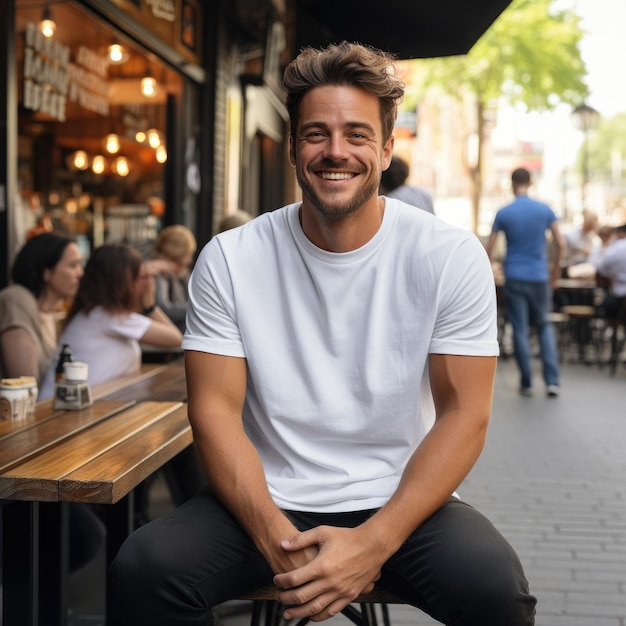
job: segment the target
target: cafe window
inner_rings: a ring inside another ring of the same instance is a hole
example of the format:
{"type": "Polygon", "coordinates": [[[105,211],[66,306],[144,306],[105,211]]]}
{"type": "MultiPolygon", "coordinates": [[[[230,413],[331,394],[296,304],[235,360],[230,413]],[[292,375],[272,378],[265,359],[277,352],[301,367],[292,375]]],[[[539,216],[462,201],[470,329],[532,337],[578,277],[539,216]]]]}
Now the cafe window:
{"type": "Polygon", "coordinates": [[[39,2],[18,0],[16,13],[18,80],[18,173],[21,203],[21,223],[25,234],[52,229],[75,236],[87,254],[95,246],[107,241],[126,241],[140,248],[151,244],[160,226],[164,211],[164,178],[168,154],[168,108],[173,101],[181,102],[184,82],[180,75],[75,2],[39,2]],[[44,17],[52,20],[47,30],[44,17]]]}

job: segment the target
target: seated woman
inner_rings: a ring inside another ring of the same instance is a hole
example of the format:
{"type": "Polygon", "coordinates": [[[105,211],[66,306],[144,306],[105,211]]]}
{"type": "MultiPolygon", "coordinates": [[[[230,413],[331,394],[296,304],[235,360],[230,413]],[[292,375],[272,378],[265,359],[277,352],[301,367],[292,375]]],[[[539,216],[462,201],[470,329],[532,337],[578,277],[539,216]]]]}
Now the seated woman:
{"type": "Polygon", "coordinates": [[[76,295],[83,272],[82,256],[76,243],[68,237],[52,233],[42,233],[26,242],[17,255],[11,269],[12,284],[0,291],[0,377],[34,376],[40,384],[49,365],[55,358],[57,350],[57,320],[64,304],[76,295]]]}
{"type": "MultiPolygon", "coordinates": [[[[159,347],[178,347],[183,335],[155,303],[155,284],[154,277],[142,260],[139,252],[124,244],[105,244],[94,251],[88,262],[75,299],[68,313],[65,326],[59,339],[59,345],[68,344],[72,350],[75,360],[87,363],[89,368],[88,383],[95,385],[139,370],[141,363],[141,353],[140,342],[159,347]]],[[[40,389],[40,400],[52,396],[55,379],[55,364],[51,363],[40,389]]]]}
{"type": "Polygon", "coordinates": [[[156,287],[156,303],[183,333],[184,331],[188,299],[187,284],[193,259],[197,246],[193,233],[183,225],[170,225],[161,230],[154,244],[154,260],[150,261],[148,265],[155,275],[156,287]]]}

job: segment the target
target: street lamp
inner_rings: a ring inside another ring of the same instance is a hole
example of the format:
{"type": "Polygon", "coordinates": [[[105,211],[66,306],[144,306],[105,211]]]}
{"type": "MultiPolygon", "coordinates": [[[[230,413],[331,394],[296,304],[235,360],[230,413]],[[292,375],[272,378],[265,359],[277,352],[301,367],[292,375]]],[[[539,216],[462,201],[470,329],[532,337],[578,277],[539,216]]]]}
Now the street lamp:
{"type": "Polygon", "coordinates": [[[574,109],[572,113],[573,122],[576,129],[583,132],[584,139],[582,149],[582,176],[581,191],[582,209],[587,208],[586,203],[586,187],[589,180],[588,149],[588,132],[596,127],[600,116],[599,112],[584,103],[574,109]]]}

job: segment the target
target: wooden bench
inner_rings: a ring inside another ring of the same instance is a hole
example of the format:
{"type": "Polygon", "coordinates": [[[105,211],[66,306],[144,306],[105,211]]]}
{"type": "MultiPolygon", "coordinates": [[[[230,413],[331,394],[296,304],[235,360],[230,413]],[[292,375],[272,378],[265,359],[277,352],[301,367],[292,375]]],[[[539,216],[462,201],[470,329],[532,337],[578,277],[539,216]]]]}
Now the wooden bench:
{"type": "MultiPolygon", "coordinates": [[[[371,593],[360,595],[350,604],[346,606],[342,612],[345,617],[358,626],[377,626],[379,620],[378,611],[384,626],[390,626],[390,620],[388,604],[405,604],[403,602],[391,594],[384,591],[375,589],[371,593]]],[[[251,618],[250,626],[280,626],[282,618],[282,605],[275,599],[279,589],[272,585],[241,596],[238,600],[249,600],[254,602],[251,618]]],[[[297,626],[303,626],[309,622],[308,617],[298,621],[297,626]]]]}

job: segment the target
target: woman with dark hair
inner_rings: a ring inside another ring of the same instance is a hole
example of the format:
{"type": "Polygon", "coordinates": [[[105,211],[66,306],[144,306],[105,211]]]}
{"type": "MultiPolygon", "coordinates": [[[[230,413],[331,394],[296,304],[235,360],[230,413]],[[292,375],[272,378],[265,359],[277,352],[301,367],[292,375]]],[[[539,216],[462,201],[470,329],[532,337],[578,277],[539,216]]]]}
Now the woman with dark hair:
{"type": "MultiPolygon", "coordinates": [[[[59,340],[59,345],[68,344],[73,351],[74,359],[88,364],[89,382],[93,385],[137,371],[141,364],[141,353],[140,342],[154,346],[174,348],[180,346],[183,335],[155,303],[155,282],[148,263],[143,263],[139,252],[125,244],[105,244],[94,251],[87,264],[78,292],[68,313],[65,325],[59,340]]],[[[51,363],[38,396],[42,399],[51,397],[54,386],[55,363],[51,363]]]]}
{"type": "Polygon", "coordinates": [[[40,383],[49,365],[56,355],[57,343],[57,322],[64,303],[75,296],[83,273],[82,258],[79,247],[71,238],[51,233],[43,233],[32,238],[21,248],[13,264],[11,274],[12,284],[0,291],[0,377],[35,376],[40,383]]]}
{"type": "MultiPolygon", "coordinates": [[[[40,384],[48,367],[56,366],[58,324],[63,312],[63,305],[76,296],[83,273],[82,256],[79,248],[73,240],[65,236],[52,233],[43,233],[31,238],[18,252],[11,271],[12,284],[0,291],[0,377],[35,376],[40,384]]],[[[69,571],[74,572],[93,559],[104,542],[106,528],[94,511],[87,505],[72,503],[69,508],[70,532],[69,571]]],[[[48,598],[46,586],[41,589],[43,607],[54,606],[55,599],[48,598]]],[[[44,543],[41,547],[40,558],[45,558],[46,550],[57,548],[44,543]]],[[[10,502],[4,501],[2,506],[11,506],[10,502]]],[[[0,509],[0,523],[3,514],[0,509]]]]}

